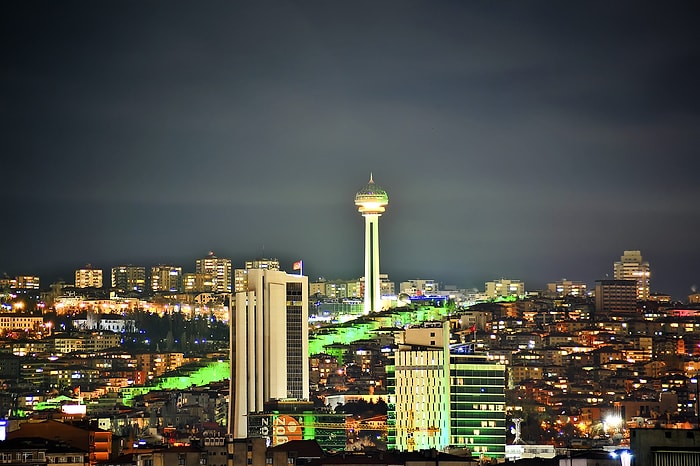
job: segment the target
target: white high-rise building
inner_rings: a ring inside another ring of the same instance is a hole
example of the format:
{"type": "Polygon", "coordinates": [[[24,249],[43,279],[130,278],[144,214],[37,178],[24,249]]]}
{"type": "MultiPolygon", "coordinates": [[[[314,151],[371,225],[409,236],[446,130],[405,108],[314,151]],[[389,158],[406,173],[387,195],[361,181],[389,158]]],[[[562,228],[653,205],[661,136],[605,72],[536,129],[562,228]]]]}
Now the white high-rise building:
{"type": "Polygon", "coordinates": [[[355,195],[355,204],[365,219],[365,288],[364,293],[365,313],[381,310],[381,291],[379,257],[379,243],[378,220],[388,204],[388,196],[385,190],[375,184],[371,174],[369,183],[355,195]]]}
{"type": "Polygon", "coordinates": [[[650,293],[650,267],[649,262],[643,261],[640,250],[630,250],[624,252],[619,261],[614,262],[614,280],[635,280],[637,283],[637,300],[648,300],[650,293]]]}
{"type": "Polygon", "coordinates": [[[292,275],[281,271],[264,269],[248,269],[247,291],[235,293],[235,305],[231,321],[231,353],[232,369],[230,393],[229,429],[234,438],[248,438],[247,414],[263,412],[265,402],[277,399],[309,399],[308,326],[308,276],[292,275]]]}

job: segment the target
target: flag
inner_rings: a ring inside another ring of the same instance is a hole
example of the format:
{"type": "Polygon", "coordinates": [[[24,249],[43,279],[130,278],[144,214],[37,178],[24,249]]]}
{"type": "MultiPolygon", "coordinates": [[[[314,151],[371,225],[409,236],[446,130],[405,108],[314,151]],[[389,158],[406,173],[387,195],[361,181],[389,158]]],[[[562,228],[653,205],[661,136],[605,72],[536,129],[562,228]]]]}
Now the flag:
{"type": "Polygon", "coordinates": [[[470,334],[472,332],[476,332],[476,325],[472,325],[469,329],[470,334]]]}
{"type": "Polygon", "coordinates": [[[298,270],[302,270],[302,262],[301,260],[293,263],[293,269],[294,271],[298,270]]]}

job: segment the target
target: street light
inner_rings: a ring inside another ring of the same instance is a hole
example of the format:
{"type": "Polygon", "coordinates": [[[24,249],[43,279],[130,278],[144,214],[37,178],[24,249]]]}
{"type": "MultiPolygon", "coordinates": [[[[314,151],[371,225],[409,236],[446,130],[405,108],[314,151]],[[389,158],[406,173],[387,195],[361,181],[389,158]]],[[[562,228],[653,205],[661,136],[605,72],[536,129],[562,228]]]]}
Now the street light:
{"type": "Polygon", "coordinates": [[[619,456],[621,466],[631,466],[632,454],[629,450],[618,450],[610,453],[611,458],[618,458],[619,456]]]}
{"type": "Polygon", "coordinates": [[[690,379],[691,383],[695,384],[695,401],[694,406],[695,404],[696,423],[699,430],[700,428],[700,411],[698,403],[700,396],[700,384],[697,377],[690,379]]]}

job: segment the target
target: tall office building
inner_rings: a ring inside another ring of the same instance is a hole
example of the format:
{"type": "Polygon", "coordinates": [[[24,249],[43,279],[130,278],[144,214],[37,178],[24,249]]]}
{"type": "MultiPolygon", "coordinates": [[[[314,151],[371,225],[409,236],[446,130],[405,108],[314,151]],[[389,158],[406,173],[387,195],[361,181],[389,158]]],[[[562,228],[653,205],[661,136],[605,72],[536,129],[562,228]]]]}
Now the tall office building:
{"type": "Polygon", "coordinates": [[[614,279],[619,280],[635,280],[637,284],[637,300],[648,300],[650,293],[650,267],[649,262],[643,261],[641,252],[637,250],[624,251],[619,261],[614,262],[614,279]]]}
{"type": "Polygon", "coordinates": [[[235,306],[231,320],[231,401],[229,407],[230,433],[236,438],[248,438],[248,413],[263,413],[265,403],[277,399],[309,399],[308,326],[308,277],[300,275],[292,275],[281,271],[264,269],[249,269],[247,291],[235,293],[235,306]]]}
{"type": "Polygon", "coordinates": [[[93,268],[91,264],[87,264],[86,266],[75,271],[75,288],[101,288],[103,284],[103,270],[93,268]]]}
{"type": "Polygon", "coordinates": [[[381,310],[381,288],[380,281],[379,248],[378,220],[388,204],[388,196],[385,190],[375,184],[371,174],[369,183],[358,192],[355,197],[355,204],[365,219],[365,287],[364,291],[365,313],[381,310]]]}
{"type": "Polygon", "coordinates": [[[151,267],[151,276],[150,277],[151,285],[151,290],[154,292],[178,292],[182,291],[183,283],[183,277],[182,268],[178,266],[166,265],[158,265],[151,267]]]}
{"type": "Polygon", "coordinates": [[[196,273],[204,273],[212,275],[212,292],[225,293],[232,291],[232,263],[231,259],[217,257],[211,250],[206,258],[196,259],[196,273]]]}
{"type": "Polygon", "coordinates": [[[129,292],[133,291],[140,292],[144,292],[146,285],[146,270],[144,266],[122,265],[111,268],[111,288],[116,291],[121,292],[129,292]]]}
{"type": "Polygon", "coordinates": [[[431,449],[447,451],[469,449],[473,455],[502,460],[505,456],[505,366],[488,361],[486,355],[475,354],[471,345],[449,345],[449,321],[443,322],[427,322],[418,327],[412,327],[399,334],[398,347],[387,370],[390,394],[388,406],[389,442],[396,449],[404,451],[431,449]]]}

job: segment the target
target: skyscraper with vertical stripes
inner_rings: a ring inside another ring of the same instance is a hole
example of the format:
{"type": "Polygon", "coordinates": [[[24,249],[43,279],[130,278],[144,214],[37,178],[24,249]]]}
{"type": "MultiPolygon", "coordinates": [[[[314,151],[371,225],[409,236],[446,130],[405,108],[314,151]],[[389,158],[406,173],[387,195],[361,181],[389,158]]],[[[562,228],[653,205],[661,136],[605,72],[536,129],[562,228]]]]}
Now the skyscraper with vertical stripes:
{"type": "Polygon", "coordinates": [[[309,399],[308,330],[308,280],[306,276],[288,274],[282,271],[263,269],[249,269],[247,291],[235,293],[235,306],[232,311],[231,326],[231,358],[230,431],[235,438],[248,438],[248,413],[261,413],[264,409],[264,403],[274,399],[309,399]]]}

